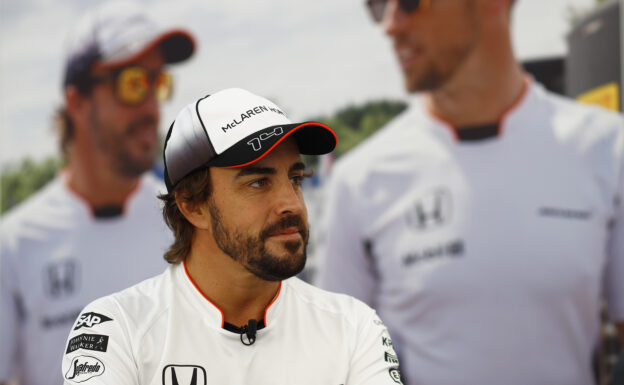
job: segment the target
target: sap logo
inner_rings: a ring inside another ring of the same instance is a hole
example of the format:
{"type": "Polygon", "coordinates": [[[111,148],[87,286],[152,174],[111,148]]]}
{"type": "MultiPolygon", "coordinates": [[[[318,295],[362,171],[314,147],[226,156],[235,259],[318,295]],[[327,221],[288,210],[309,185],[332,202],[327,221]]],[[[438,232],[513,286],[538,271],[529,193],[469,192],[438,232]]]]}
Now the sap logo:
{"type": "Polygon", "coordinates": [[[207,383],[206,371],[203,367],[194,365],[168,365],[163,369],[162,380],[162,385],[206,385],[207,383]]]}
{"type": "Polygon", "coordinates": [[[87,356],[78,356],[73,359],[69,369],[65,375],[65,379],[78,383],[86,381],[94,377],[102,375],[105,371],[105,367],[103,363],[95,357],[87,356]]]}
{"type": "Polygon", "coordinates": [[[107,322],[112,320],[112,319],[104,315],[92,312],[88,312],[81,315],[74,330],[77,330],[83,327],[90,328],[101,323],[107,322]]]}
{"type": "Polygon", "coordinates": [[[246,143],[252,147],[254,151],[260,151],[262,147],[262,141],[268,140],[270,138],[274,136],[279,136],[283,134],[283,127],[276,127],[271,131],[263,132],[258,136],[252,139],[246,143]]]}
{"type": "Polygon", "coordinates": [[[416,201],[413,207],[408,213],[406,218],[408,226],[420,231],[432,229],[439,227],[448,223],[451,217],[452,201],[450,192],[446,189],[441,187],[430,191],[425,194],[416,201]]]}
{"type": "Polygon", "coordinates": [[[78,289],[79,274],[78,263],[74,260],[66,260],[54,263],[47,266],[44,272],[44,290],[46,291],[47,295],[54,299],[66,297],[73,295],[78,289]]]}

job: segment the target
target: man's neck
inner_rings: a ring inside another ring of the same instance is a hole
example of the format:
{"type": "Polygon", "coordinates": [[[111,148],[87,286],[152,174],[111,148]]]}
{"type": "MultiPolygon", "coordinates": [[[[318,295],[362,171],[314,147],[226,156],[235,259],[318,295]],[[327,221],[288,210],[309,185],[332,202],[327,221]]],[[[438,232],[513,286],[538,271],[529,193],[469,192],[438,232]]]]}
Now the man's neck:
{"type": "Polygon", "coordinates": [[[67,180],[72,189],[82,196],[92,207],[105,206],[123,206],[128,196],[136,187],[139,182],[140,177],[129,178],[120,175],[110,168],[100,162],[93,161],[92,157],[71,156],[66,170],[67,180]]]}
{"type": "Polygon", "coordinates": [[[237,326],[246,325],[249,319],[259,320],[264,318],[264,314],[266,309],[278,293],[280,286],[280,282],[273,282],[262,280],[246,270],[241,264],[225,254],[215,245],[207,245],[197,242],[193,242],[192,250],[186,261],[186,268],[191,278],[204,296],[210,299],[224,313],[224,321],[237,326]]]}
{"type": "Polygon", "coordinates": [[[516,103],[522,94],[525,83],[525,75],[513,55],[508,38],[503,36],[492,39],[487,43],[477,49],[445,84],[438,89],[425,93],[425,99],[428,107],[433,113],[457,127],[496,123],[500,120],[504,113],[516,103]]]}

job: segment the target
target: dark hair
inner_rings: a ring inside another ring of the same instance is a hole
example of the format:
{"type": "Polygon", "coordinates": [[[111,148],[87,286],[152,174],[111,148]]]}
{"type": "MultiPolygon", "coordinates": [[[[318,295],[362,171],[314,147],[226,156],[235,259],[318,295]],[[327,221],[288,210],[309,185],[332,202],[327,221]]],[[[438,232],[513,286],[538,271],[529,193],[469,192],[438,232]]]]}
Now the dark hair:
{"type": "Polygon", "coordinates": [[[172,264],[178,263],[184,261],[190,252],[194,231],[194,225],[189,222],[184,216],[177,205],[176,194],[180,200],[193,204],[193,206],[207,202],[211,193],[210,173],[208,168],[201,168],[184,177],[174,188],[171,192],[157,196],[164,202],[163,213],[163,217],[168,227],[173,231],[175,239],[169,249],[164,256],[166,261],[172,264]]]}
{"type": "MultiPolygon", "coordinates": [[[[67,159],[69,145],[70,145],[74,138],[74,124],[69,115],[66,106],[60,106],[55,112],[53,116],[53,124],[54,130],[59,134],[59,145],[62,153],[67,159]]],[[[79,93],[84,96],[88,96],[91,92],[93,88],[93,83],[90,77],[91,75],[89,70],[73,77],[71,82],[65,79],[63,89],[70,85],[74,85],[79,93]]]]}
{"type": "Polygon", "coordinates": [[[74,125],[69,115],[65,106],[63,106],[58,108],[55,112],[53,116],[53,124],[54,130],[58,133],[59,137],[59,143],[60,149],[65,158],[67,159],[69,146],[73,140],[74,134],[74,125]]]}

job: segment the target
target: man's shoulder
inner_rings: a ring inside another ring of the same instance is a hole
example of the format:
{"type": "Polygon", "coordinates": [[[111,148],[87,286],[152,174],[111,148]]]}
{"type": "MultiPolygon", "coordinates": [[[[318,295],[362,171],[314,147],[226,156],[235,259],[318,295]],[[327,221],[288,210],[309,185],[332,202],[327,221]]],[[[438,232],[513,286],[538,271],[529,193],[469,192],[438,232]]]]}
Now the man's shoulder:
{"type": "Polygon", "coordinates": [[[144,280],[134,285],[120,291],[98,298],[85,307],[82,314],[86,313],[103,311],[115,316],[121,317],[129,323],[131,327],[137,328],[141,325],[149,324],[157,315],[168,308],[168,303],[169,295],[164,295],[169,285],[169,268],[162,273],[153,277],[144,280]]]}
{"type": "Polygon", "coordinates": [[[407,109],[365,139],[339,158],[336,163],[333,171],[346,175],[353,175],[363,172],[368,172],[371,166],[379,165],[384,162],[394,160],[406,155],[413,153],[413,145],[426,141],[431,131],[423,128],[431,124],[417,102],[412,102],[407,109]]]}
{"type": "Polygon", "coordinates": [[[615,133],[624,128],[624,118],[621,114],[596,105],[579,102],[566,96],[555,94],[540,87],[536,89],[537,100],[539,104],[545,107],[544,113],[550,116],[550,120],[556,125],[562,126],[569,129],[592,130],[602,133],[615,133]]]}
{"type": "Polygon", "coordinates": [[[295,300],[299,302],[309,311],[326,315],[351,323],[357,323],[363,318],[373,318],[375,313],[373,309],[361,301],[349,295],[331,292],[311,285],[297,278],[292,278],[285,281],[295,300]]]}
{"type": "Polygon", "coordinates": [[[58,176],[49,182],[27,199],[11,209],[0,218],[0,225],[1,233],[5,236],[19,234],[26,227],[34,226],[43,227],[47,225],[53,225],[54,222],[50,216],[61,213],[66,213],[68,209],[71,210],[70,198],[63,187],[61,178],[58,176]]]}

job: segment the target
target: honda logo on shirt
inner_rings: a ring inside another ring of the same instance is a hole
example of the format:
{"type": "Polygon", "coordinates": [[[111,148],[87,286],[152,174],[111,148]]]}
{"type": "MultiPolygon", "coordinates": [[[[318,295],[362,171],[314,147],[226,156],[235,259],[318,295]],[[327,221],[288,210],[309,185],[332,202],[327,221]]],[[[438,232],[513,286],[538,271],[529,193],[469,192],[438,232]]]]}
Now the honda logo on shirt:
{"type": "Polygon", "coordinates": [[[78,283],[78,263],[74,260],[65,260],[55,263],[49,264],[44,271],[44,289],[50,297],[57,298],[70,296],[76,292],[78,283]]]}
{"type": "Polygon", "coordinates": [[[204,368],[200,366],[190,365],[167,365],[163,370],[162,385],[206,385],[207,383],[206,373],[204,368]]]}
{"type": "Polygon", "coordinates": [[[429,230],[446,224],[450,220],[452,205],[450,192],[446,189],[441,187],[431,190],[425,194],[416,201],[412,209],[408,212],[407,219],[408,225],[418,230],[429,230]]]}

